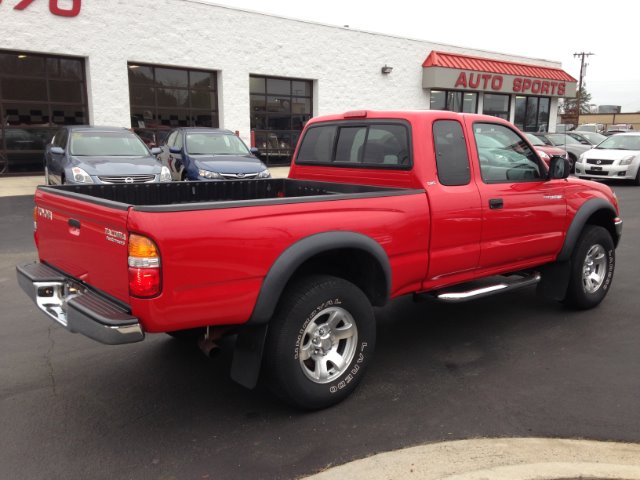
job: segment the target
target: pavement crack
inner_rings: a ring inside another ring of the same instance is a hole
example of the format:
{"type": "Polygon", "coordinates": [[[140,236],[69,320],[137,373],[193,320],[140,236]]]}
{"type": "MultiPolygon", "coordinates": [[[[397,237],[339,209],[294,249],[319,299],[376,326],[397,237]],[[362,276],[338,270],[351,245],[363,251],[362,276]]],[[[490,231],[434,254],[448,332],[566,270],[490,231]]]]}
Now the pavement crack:
{"type": "Polygon", "coordinates": [[[52,389],[54,396],[57,396],[57,390],[56,385],[55,374],[53,366],[51,359],[51,354],[55,346],[55,342],[52,336],[52,331],[53,325],[48,326],[48,339],[50,343],[49,348],[45,354],[45,360],[49,371],[49,375],[51,382],[52,389]]]}

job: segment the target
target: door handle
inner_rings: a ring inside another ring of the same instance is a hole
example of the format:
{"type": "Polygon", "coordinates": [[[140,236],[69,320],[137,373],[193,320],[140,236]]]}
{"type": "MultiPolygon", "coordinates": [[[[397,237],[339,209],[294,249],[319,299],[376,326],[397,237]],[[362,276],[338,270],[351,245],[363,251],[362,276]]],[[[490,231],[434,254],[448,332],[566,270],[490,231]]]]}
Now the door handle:
{"type": "Polygon", "coordinates": [[[503,199],[501,198],[496,198],[494,199],[490,199],[489,201],[489,205],[490,209],[499,209],[503,208],[504,204],[503,203],[503,199]]]}
{"type": "Polygon", "coordinates": [[[81,225],[80,221],[75,219],[69,219],[68,222],[69,228],[69,232],[71,235],[78,236],[80,235],[80,231],[81,225]]]}

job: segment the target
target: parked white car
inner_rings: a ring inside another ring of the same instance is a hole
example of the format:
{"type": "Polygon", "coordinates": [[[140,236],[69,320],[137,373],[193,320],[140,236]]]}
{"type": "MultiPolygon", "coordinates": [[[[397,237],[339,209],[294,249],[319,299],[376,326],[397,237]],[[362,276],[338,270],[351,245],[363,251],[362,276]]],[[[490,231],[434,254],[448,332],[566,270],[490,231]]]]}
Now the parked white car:
{"type": "Polygon", "coordinates": [[[575,166],[575,176],[583,178],[600,178],[633,180],[636,185],[640,185],[640,132],[635,133],[622,133],[611,136],[595,147],[581,154],[575,166]]]}

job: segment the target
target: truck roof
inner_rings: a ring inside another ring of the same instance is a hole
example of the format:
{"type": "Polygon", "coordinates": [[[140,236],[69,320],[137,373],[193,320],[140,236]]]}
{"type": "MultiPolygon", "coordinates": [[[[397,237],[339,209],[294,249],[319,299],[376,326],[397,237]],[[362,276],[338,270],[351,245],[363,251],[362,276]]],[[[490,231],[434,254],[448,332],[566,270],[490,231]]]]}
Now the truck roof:
{"type": "Polygon", "coordinates": [[[488,115],[465,113],[461,113],[439,110],[390,110],[386,111],[378,110],[353,110],[338,114],[334,114],[315,117],[310,120],[308,124],[319,122],[366,119],[403,119],[407,120],[430,119],[456,119],[471,118],[477,121],[485,120],[510,125],[510,123],[497,117],[488,115]]]}

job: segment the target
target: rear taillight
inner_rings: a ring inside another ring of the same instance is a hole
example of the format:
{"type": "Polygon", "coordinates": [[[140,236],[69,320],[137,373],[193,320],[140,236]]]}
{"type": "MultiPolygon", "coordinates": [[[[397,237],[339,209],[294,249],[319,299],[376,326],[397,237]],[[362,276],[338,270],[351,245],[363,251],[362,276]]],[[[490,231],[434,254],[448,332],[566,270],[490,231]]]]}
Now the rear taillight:
{"type": "Polygon", "coordinates": [[[157,247],[153,241],[148,238],[141,235],[134,234],[130,234],[128,242],[128,253],[129,291],[131,296],[146,298],[155,296],[159,294],[161,290],[161,279],[160,256],[157,247]]]}

